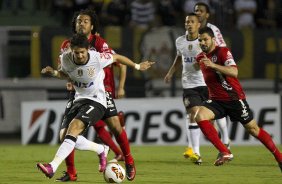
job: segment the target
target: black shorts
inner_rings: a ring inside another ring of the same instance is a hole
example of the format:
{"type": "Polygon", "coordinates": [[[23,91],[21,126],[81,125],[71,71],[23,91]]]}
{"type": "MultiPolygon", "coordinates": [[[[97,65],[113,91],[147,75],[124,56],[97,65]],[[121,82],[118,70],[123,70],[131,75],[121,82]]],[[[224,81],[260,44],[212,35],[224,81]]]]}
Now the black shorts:
{"type": "Polygon", "coordinates": [[[94,124],[99,120],[103,118],[106,108],[101,104],[92,100],[86,99],[80,99],[82,100],[75,101],[72,106],[68,113],[66,114],[61,126],[61,129],[65,128],[69,128],[68,127],[70,123],[74,118],[77,119],[81,120],[85,125],[85,127],[87,127],[94,124]]]}
{"type": "Polygon", "coordinates": [[[228,115],[229,116],[231,121],[235,122],[239,122],[243,124],[246,124],[253,120],[253,112],[251,111],[247,102],[246,99],[242,99],[244,100],[225,101],[213,100],[208,100],[204,102],[204,106],[211,110],[215,115],[215,119],[219,119],[224,117],[228,115]]]}
{"type": "Polygon", "coordinates": [[[102,119],[104,120],[111,117],[116,116],[117,116],[117,109],[111,93],[110,92],[106,92],[107,108],[105,112],[104,117],[102,119]]]}
{"type": "Polygon", "coordinates": [[[208,88],[205,86],[200,86],[200,87],[185,89],[183,89],[183,103],[187,110],[195,106],[199,106],[203,104],[203,100],[204,101],[208,99],[208,88]]]}

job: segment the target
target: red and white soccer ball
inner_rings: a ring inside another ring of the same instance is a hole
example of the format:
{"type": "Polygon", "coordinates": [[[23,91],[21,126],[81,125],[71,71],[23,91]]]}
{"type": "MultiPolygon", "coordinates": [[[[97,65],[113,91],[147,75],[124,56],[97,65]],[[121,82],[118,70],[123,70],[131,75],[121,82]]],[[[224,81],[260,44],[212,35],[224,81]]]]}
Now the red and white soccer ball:
{"type": "Polygon", "coordinates": [[[124,168],[120,165],[117,163],[108,163],[105,170],[103,174],[104,176],[105,181],[108,183],[121,183],[125,178],[126,177],[124,168]]]}

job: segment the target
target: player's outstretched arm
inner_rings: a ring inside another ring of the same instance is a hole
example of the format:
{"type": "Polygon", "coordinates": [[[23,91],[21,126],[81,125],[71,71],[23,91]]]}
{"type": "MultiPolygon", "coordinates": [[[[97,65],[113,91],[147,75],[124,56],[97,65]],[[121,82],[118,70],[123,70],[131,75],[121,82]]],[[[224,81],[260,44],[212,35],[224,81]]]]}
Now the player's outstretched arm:
{"type": "Polygon", "coordinates": [[[174,60],[174,62],[171,66],[168,72],[164,78],[164,81],[165,83],[169,83],[170,82],[172,77],[175,72],[181,65],[181,61],[182,61],[180,56],[176,56],[174,60]]]}
{"type": "Polygon", "coordinates": [[[127,66],[123,64],[120,64],[118,68],[119,68],[119,81],[117,93],[116,97],[119,99],[124,97],[125,95],[125,89],[124,89],[126,78],[127,66]]]}
{"type": "Polygon", "coordinates": [[[61,79],[69,79],[69,76],[64,73],[61,71],[56,70],[49,66],[46,67],[41,70],[42,75],[43,74],[44,74],[54,77],[61,79]]]}
{"type": "Polygon", "coordinates": [[[138,64],[133,62],[133,61],[126,57],[118,54],[114,54],[113,57],[114,61],[119,61],[121,63],[136,69],[136,70],[140,70],[143,71],[148,69],[156,62],[146,61],[142,62],[138,64]]]}

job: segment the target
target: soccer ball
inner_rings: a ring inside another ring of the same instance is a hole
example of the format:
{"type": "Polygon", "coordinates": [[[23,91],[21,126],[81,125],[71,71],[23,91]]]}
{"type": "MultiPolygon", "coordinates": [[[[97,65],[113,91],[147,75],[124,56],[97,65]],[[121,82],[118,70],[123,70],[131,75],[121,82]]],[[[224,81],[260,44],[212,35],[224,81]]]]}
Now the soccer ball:
{"type": "Polygon", "coordinates": [[[105,181],[108,183],[121,183],[125,178],[125,171],[123,167],[117,163],[108,163],[105,170],[103,174],[104,176],[105,181]]]}

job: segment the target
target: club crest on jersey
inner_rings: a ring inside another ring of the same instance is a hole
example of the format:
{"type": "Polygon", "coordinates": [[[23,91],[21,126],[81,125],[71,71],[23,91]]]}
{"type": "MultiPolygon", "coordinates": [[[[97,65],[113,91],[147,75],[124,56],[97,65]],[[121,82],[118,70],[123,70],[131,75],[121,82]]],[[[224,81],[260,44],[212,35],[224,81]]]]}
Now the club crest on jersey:
{"type": "Polygon", "coordinates": [[[79,77],[83,76],[83,70],[82,69],[78,69],[77,72],[77,76],[79,77]]]}
{"type": "Polygon", "coordinates": [[[193,47],[193,45],[191,44],[188,45],[188,50],[191,51],[193,47]]]}
{"type": "Polygon", "coordinates": [[[214,55],[211,57],[211,61],[214,63],[216,63],[217,59],[217,57],[218,56],[214,55]]]}
{"type": "Polygon", "coordinates": [[[88,76],[92,78],[94,76],[95,72],[95,68],[93,67],[91,67],[87,69],[88,73],[88,76]]]}

